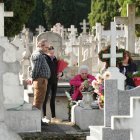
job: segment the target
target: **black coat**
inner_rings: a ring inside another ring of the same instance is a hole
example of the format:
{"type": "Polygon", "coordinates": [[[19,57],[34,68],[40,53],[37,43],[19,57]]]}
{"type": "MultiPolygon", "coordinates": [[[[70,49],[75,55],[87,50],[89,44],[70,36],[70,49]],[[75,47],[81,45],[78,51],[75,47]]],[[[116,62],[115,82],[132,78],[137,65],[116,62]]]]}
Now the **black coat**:
{"type": "Polygon", "coordinates": [[[121,73],[125,74],[126,78],[126,85],[133,86],[135,86],[134,82],[131,76],[132,76],[133,72],[136,72],[137,71],[137,67],[135,63],[131,63],[126,66],[121,65],[119,68],[121,73]]]}
{"type": "Polygon", "coordinates": [[[51,57],[46,54],[44,54],[45,56],[45,58],[49,66],[51,73],[51,75],[49,79],[48,78],[48,83],[51,84],[53,83],[57,83],[58,79],[57,78],[57,62],[58,62],[56,57],[54,57],[52,61],[51,57]]]}

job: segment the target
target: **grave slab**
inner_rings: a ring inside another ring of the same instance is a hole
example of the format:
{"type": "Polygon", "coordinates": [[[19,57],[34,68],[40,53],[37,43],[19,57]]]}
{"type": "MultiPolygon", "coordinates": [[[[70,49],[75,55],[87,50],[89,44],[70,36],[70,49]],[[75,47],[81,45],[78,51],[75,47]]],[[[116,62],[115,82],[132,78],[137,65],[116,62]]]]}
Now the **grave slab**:
{"type": "Polygon", "coordinates": [[[89,129],[88,126],[95,125],[103,125],[104,123],[104,112],[103,110],[95,109],[85,109],[79,106],[76,106],[74,110],[75,124],[80,127],[80,129],[84,130],[88,130],[89,129]]]}

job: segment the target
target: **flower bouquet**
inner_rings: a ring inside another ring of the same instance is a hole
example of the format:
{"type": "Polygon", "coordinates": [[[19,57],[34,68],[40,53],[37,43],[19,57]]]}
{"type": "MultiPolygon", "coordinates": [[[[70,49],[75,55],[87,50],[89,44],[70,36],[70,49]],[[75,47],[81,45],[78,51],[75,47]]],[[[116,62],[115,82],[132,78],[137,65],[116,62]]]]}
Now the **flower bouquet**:
{"type": "Polygon", "coordinates": [[[103,109],[104,107],[104,85],[103,84],[104,80],[101,74],[97,74],[96,79],[97,80],[93,80],[92,85],[93,86],[95,90],[94,91],[97,95],[98,93],[98,104],[100,109],[103,109]]]}
{"type": "Polygon", "coordinates": [[[68,63],[62,59],[60,60],[58,60],[57,65],[57,73],[61,72],[65,71],[64,70],[68,65],[68,63]]]}

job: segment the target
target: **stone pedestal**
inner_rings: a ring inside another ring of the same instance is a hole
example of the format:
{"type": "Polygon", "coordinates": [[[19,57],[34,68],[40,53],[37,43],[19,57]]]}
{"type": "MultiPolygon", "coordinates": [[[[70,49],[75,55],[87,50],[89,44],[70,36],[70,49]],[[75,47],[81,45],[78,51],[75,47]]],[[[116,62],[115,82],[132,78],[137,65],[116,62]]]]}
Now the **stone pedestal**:
{"type": "Polygon", "coordinates": [[[93,101],[93,96],[91,92],[82,92],[83,98],[82,96],[82,101],[80,102],[80,106],[84,108],[85,109],[93,109],[91,108],[91,104],[93,101]]]}
{"type": "Polygon", "coordinates": [[[5,117],[5,122],[10,129],[14,131],[19,133],[20,132],[41,132],[41,111],[39,110],[18,110],[20,111],[16,110],[8,110],[7,112],[6,110],[5,117]]]}
{"type": "Polygon", "coordinates": [[[80,129],[84,130],[88,130],[89,128],[90,127],[88,126],[95,125],[99,126],[104,124],[104,111],[97,109],[85,109],[79,106],[75,106],[74,111],[73,110],[75,120],[75,124],[80,127],[80,129]]]}

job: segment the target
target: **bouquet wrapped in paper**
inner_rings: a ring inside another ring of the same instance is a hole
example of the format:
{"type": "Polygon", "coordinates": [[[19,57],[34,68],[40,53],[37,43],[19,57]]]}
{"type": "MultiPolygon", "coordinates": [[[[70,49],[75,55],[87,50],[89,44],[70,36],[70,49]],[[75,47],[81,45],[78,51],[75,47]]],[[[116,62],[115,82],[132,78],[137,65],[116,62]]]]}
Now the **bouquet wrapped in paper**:
{"type": "Polygon", "coordinates": [[[60,60],[58,60],[57,67],[57,73],[61,72],[65,71],[64,70],[68,65],[68,63],[62,59],[60,60]]]}

